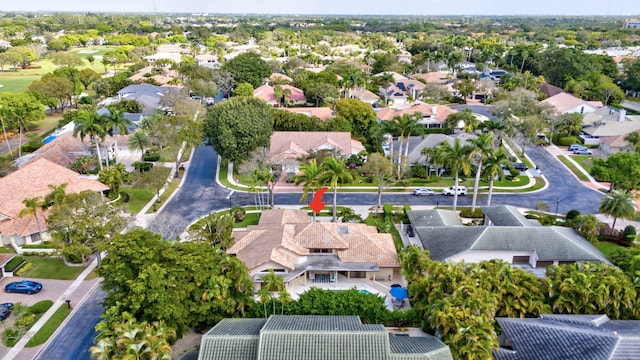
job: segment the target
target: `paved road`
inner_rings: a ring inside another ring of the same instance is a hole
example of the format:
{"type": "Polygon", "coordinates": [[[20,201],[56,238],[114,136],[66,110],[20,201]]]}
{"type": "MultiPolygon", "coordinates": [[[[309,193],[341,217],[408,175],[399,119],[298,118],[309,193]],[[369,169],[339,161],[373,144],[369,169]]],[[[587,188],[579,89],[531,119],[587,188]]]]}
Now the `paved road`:
{"type": "Polygon", "coordinates": [[[106,293],[97,287],[86,296],[88,296],[83,304],[73,310],[71,317],[63,328],[60,328],[53,339],[48,344],[34,359],[39,360],[60,359],[91,360],[89,349],[93,344],[93,340],[96,335],[94,327],[99,321],[104,310],[103,303],[106,293]]]}
{"type": "MultiPolygon", "coordinates": [[[[229,207],[230,201],[226,199],[230,191],[221,187],[215,182],[216,155],[211,147],[200,146],[196,149],[190,164],[189,173],[182,187],[152,222],[149,229],[171,239],[175,238],[192,222],[209,213],[229,207]]],[[[556,159],[542,147],[528,147],[527,154],[539,166],[549,183],[549,188],[534,193],[512,194],[494,194],[492,204],[505,204],[534,209],[540,199],[547,203],[554,212],[557,204],[559,213],[564,213],[571,209],[576,209],[584,213],[597,213],[602,194],[585,186],[579,181],[556,159]]],[[[387,193],[382,196],[383,203],[419,205],[437,205],[448,206],[453,204],[453,198],[440,195],[429,197],[416,197],[408,193],[387,193]]],[[[374,205],[377,201],[375,193],[338,193],[338,204],[361,205],[374,205]]],[[[299,204],[299,194],[275,194],[275,205],[292,205],[299,204]]],[[[254,203],[253,198],[250,194],[235,191],[231,198],[232,205],[250,205],[254,203]]],[[[471,196],[458,198],[458,206],[468,206],[471,202],[471,196]]],[[[486,194],[479,196],[479,205],[486,205],[486,194]]],[[[325,201],[329,200],[331,195],[325,195],[325,201]]]]}

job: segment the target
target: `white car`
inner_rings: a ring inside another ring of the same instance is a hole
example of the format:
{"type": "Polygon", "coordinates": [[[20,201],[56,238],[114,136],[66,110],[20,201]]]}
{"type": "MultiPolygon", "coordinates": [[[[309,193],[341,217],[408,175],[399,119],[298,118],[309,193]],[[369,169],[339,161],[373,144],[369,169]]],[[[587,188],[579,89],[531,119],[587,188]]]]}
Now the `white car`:
{"type": "Polygon", "coordinates": [[[417,188],[415,189],[414,190],[413,195],[420,196],[431,196],[435,195],[435,192],[433,190],[425,188],[417,188]]]}
{"type": "Polygon", "coordinates": [[[453,186],[448,187],[450,188],[446,188],[442,190],[442,194],[446,196],[453,196],[457,192],[458,195],[466,196],[467,194],[467,190],[465,186],[458,186],[457,189],[453,186]]]}

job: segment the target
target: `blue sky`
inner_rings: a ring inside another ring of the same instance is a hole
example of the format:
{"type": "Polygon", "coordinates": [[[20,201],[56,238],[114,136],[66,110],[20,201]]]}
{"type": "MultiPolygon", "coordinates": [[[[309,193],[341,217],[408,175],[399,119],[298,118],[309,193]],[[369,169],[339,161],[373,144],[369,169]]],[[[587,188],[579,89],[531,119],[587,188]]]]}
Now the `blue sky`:
{"type": "Polygon", "coordinates": [[[109,0],[105,1],[87,0],[33,0],[17,1],[1,0],[0,11],[71,11],[120,12],[153,12],[155,7],[158,12],[197,12],[220,13],[323,14],[418,15],[632,15],[640,16],[640,0],[635,0],[453,0],[400,0],[396,1],[382,0],[224,0],[109,0]]]}

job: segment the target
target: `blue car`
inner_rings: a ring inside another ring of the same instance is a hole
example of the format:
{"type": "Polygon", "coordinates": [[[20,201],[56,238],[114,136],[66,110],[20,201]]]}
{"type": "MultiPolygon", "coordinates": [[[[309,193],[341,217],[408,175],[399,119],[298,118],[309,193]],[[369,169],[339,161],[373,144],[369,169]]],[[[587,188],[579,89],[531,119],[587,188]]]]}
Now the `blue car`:
{"type": "Polygon", "coordinates": [[[2,321],[9,317],[9,316],[11,313],[11,308],[2,306],[0,306],[0,321],[2,321]]]}
{"type": "Polygon", "coordinates": [[[43,284],[32,281],[26,280],[17,282],[13,282],[5,286],[5,292],[10,293],[17,293],[32,294],[37,293],[42,290],[43,284]]]}

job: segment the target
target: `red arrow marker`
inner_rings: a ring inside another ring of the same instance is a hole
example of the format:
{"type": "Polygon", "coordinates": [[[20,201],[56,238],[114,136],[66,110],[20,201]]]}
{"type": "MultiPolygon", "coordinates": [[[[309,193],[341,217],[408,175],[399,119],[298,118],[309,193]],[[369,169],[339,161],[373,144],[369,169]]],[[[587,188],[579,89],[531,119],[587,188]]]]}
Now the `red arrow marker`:
{"type": "Polygon", "coordinates": [[[327,189],[327,187],[322,187],[315,193],[312,202],[308,203],[312,210],[317,214],[326,206],[326,202],[322,202],[322,197],[324,193],[327,189]]]}

